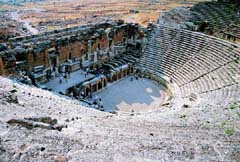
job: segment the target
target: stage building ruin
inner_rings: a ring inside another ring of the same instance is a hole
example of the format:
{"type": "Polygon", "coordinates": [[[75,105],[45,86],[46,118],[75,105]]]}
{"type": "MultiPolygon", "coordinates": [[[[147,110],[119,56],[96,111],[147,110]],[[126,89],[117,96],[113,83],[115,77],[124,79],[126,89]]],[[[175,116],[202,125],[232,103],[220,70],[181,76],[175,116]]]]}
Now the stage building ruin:
{"type": "MultiPolygon", "coordinates": [[[[92,78],[84,83],[82,83],[86,89],[84,90],[86,94],[90,91],[94,92],[106,86],[106,81],[113,82],[129,74],[132,70],[132,65],[136,62],[136,58],[141,54],[133,51],[136,50],[140,51],[144,45],[144,30],[137,24],[126,24],[122,21],[117,21],[117,22],[94,24],[83,26],[52,31],[30,36],[12,38],[8,43],[1,44],[0,61],[0,75],[6,76],[17,77],[26,82],[26,80],[31,81],[34,85],[38,86],[45,83],[61,74],[70,73],[82,69],[97,76],[96,78],[92,78]],[[92,90],[88,90],[90,86],[92,90]]],[[[61,93],[66,93],[76,85],[61,93]]]]}

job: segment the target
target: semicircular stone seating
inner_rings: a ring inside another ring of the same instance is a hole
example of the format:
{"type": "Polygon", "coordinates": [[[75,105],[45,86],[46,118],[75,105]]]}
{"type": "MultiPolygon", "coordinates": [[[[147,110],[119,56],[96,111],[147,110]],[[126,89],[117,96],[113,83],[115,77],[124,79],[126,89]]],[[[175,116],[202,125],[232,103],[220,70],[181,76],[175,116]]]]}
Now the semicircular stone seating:
{"type": "Polygon", "coordinates": [[[239,101],[240,97],[240,46],[220,39],[197,32],[169,27],[162,25],[156,25],[148,38],[148,42],[143,55],[140,61],[140,65],[151,72],[159,75],[160,76],[166,76],[172,79],[178,86],[180,90],[182,98],[186,98],[191,96],[191,94],[197,94],[205,103],[218,104],[228,104],[231,102],[239,101]]]}
{"type": "Polygon", "coordinates": [[[209,2],[201,2],[191,7],[192,15],[192,21],[195,22],[208,22],[208,28],[212,29],[214,33],[215,32],[222,32],[230,34],[240,38],[240,15],[239,17],[240,12],[239,3],[209,2]]]}

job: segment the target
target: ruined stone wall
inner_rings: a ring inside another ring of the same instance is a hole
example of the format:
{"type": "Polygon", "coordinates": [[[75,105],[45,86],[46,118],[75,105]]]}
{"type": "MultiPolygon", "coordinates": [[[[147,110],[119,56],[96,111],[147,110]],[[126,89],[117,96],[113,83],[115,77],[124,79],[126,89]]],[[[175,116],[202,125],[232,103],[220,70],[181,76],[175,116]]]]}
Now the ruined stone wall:
{"type": "Polygon", "coordinates": [[[4,68],[5,69],[1,70],[4,76],[5,75],[15,75],[16,73],[15,69],[16,65],[16,62],[15,57],[10,54],[6,53],[6,54],[1,56],[1,58],[3,66],[0,66],[4,68]]]}
{"type": "Polygon", "coordinates": [[[57,47],[57,51],[59,54],[59,64],[63,63],[67,60],[70,59],[74,59],[82,57],[86,52],[88,50],[87,47],[87,42],[82,41],[80,42],[77,41],[75,42],[60,46],[57,47]]]}
{"type": "Polygon", "coordinates": [[[92,46],[91,51],[92,53],[98,50],[99,48],[99,50],[104,49],[106,49],[108,47],[109,41],[108,43],[108,38],[106,34],[105,34],[103,35],[102,35],[97,38],[92,39],[93,43],[92,41],[92,46]]]}
{"type": "Polygon", "coordinates": [[[91,51],[92,53],[96,51],[99,43],[100,42],[99,39],[94,39],[92,40],[91,51]]]}
{"type": "Polygon", "coordinates": [[[12,29],[6,27],[4,28],[0,28],[0,44],[2,42],[6,42],[10,39],[9,38],[13,37],[20,36],[20,34],[13,30],[14,31],[11,31],[12,29]]]}
{"type": "Polygon", "coordinates": [[[46,67],[50,66],[49,65],[48,60],[48,53],[47,48],[46,50],[38,52],[37,53],[31,52],[27,54],[27,58],[28,70],[32,70],[33,67],[43,65],[46,67]]]}
{"type": "Polygon", "coordinates": [[[82,42],[75,42],[69,45],[70,46],[70,50],[71,56],[70,54],[71,58],[69,59],[73,59],[77,58],[82,57],[82,53],[81,52],[82,50],[86,50],[84,44],[83,46],[82,42]]]}
{"type": "Polygon", "coordinates": [[[124,30],[117,30],[114,35],[114,38],[113,39],[115,44],[122,42],[123,42],[124,32],[124,30]]]}
{"type": "Polygon", "coordinates": [[[2,42],[7,41],[11,34],[9,32],[6,28],[2,29],[4,28],[1,28],[0,33],[0,42],[2,42]]]}
{"type": "Polygon", "coordinates": [[[121,25],[119,26],[113,23],[114,24],[107,24],[93,25],[92,28],[87,28],[82,31],[82,27],[70,29],[66,29],[61,31],[54,31],[47,33],[42,33],[38,35],[15,38],[11,39],[8,49],[3,53],[4,58],[0,64],[2,69],[0,74],[12,73],[14,70],[15,65],[14,62],[19,61],[26,61],[25,68],[31,71],[33,67],[37,66],[42,65],[46,68],[52,66],[53,62],[58,66],[70,59],[82,58],[87,54],[91,55],[99,50],[102,52],[108,52],[104,50],[109,48],[111,43],[111,48],[115,45],[121,43],[125,43],[128,38],[129,29],[131,29],[131,33],[130,38],[132,34],[137,35],[139,31],[138,30],[135,25],[129,24],[121,25]],[[91,42],[91,46],[89,46],[88,42],[91,42]],[[10,56],[5,57],[5,53],[10,56]],[[17,56],[17,58],[14,57],[17,56]]]}
{"type": "Polygon", "coordinates": [[[57,48],[59,49],[57,50],[59,53],[59,64],[64,63],[66,59],[67,61],[69,58],[70,49],[70,45],[66,44],[68,45],[61,46],[57,48]]]}
{"type": "Polygon", "coordinates": [[[107,35],[104,35],[100,40],[99,45],[100,43],[100,48],[103,49],[104,49],[108,48],[108,44],[109,44],[108,40],[107,35]]]}
{"type": "Polygon", "coordinates": [[[0,75],[5,76],[6,74],[4,64],[2,58],[0,56],[0,75]]]}

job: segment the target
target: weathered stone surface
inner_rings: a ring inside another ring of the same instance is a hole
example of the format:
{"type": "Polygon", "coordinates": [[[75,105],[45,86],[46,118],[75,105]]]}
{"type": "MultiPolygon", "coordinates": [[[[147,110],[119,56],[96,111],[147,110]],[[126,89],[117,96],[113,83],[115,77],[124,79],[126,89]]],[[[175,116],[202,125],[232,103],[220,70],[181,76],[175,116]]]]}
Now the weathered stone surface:
{"type": "Polygon", "coordinates": [[[51,125],[52,121],[49,121],[50,117],[45,118],[40,119],[34,118],[34,119],[36,120],[32,120],[33,118],[28,119],[12,119],[6,122],[11,125],[16,125],[24,127],[28,129],[39,128],[51,130],[56,130],[61,131],[64,126],[62,125],[58,125],[52,124],[51,125]],[[49,124],[47,123],[50,122],[49,124]]]}
{"type": "MultiPolygon", "coordinates": [[[[222,106],[202,106],[201,104],[193,106],[190,109],[182,108],[182,103],[178,105],[173,105],[174,108],[167,109],[163,108],[156,112],[140,114],[132,116],[120,113],[116,115],[98,111],[84,107],[69,99],[62,98],[53,94],[50,92],[23,85],[14,84],[20,90],[17,96],[19,100],[19,104],[4,104],[0,103],[0,141],[1,152],[0,157],[4,161],[53,161],[57,160],[74,161],[101,161],[105,162],[120,161],[221,161],[237,161],[239,152],[238,145],[240,141],[239,130],[240,123],[236,114],[240,109],[226,109],[222,106]],[[61,126],[67,123],[68,127],[57,132],[58,124],[52,125],[47,123],[55,123],[52,119],[56,119],[61,126]],[[225,130],[229,127],[234,129],[233,135],[229,136],[225,134],[225,130]],[[31,129],[9,126],[6,122],[8,121],[14,125],[19,123],[23,126],[31,129]],[[224,125],[225,120],[227,124],[224,125]]],[[[10,80],[0,78],[0,93],[6,92],[14,86],[10,80]]]]}
{"type": "Polygon", "coordinates": [[[40,122],[49,124],[53,125],[57,124],[57,119],[53,119],[50,117],[31,117],[27,118],[24,118],[24,119],[33,121],[38,122],[40,122]]]}

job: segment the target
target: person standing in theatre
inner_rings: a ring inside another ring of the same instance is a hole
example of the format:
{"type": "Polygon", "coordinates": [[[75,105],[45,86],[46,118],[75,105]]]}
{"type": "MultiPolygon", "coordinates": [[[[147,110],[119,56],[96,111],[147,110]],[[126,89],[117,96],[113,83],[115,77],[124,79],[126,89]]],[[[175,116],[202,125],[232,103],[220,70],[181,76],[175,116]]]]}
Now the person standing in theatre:
{"type": "Polygon", "coordinates": [[[59,78],[59,83],[61,84],[63,80],[63,78],[61,74],[59,78]]]}

